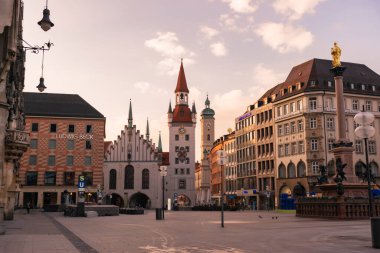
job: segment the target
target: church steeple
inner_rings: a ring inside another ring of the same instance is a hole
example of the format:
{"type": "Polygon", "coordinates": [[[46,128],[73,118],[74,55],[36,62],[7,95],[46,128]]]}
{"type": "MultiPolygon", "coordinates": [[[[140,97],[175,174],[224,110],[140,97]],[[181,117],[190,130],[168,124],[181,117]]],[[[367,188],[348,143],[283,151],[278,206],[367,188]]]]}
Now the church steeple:
{"type": "Polygon", "coordinates": [[[131,128],[133,127],[133,122],[132,111],[132,107],[131,100],[130,98],[129,112],[128,123],[128,127],[131,128]]]}
{"type": "Polygon", "coordinates": [[[146,133],[146,138],[149,142],[150,133],[149,132],[149,122],[147,117],[146,133]]]}
{"type": "Polygon", "coordinates": [[[181,59],[181,63],[178,77],[177,84],[175,91],[176,93],[178,92],[182,92],[189,93],[189,91],[187,85],[184,69],[183,64],[183,59],[181,59]]]}
{"type": "Polygon", "coordinates": [[[170,100],[169,106],[168,113],[172,113],[172,109],[171,102],[170,100]]]}
{"type": "Polygon", "coordinates": [[[162,147],[161,134],[161,130],[159,133],[158,148],[158,152],[162,152],[162,147]]]}

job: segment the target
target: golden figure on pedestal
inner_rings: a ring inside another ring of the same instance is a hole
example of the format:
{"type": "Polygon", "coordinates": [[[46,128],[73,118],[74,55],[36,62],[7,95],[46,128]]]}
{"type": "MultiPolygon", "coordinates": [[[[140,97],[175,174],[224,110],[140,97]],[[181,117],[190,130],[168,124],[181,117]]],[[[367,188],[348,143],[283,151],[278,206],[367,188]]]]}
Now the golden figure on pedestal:
{"type": "Polygon", "coordinates": [[[334,47],[331,48],[332,62],[333,68],[338,67],[342,66],[341,65],[340,58],[341,54],[341,50],[339,46],[338,47],[337,42],[334,42],[334,47]]]}

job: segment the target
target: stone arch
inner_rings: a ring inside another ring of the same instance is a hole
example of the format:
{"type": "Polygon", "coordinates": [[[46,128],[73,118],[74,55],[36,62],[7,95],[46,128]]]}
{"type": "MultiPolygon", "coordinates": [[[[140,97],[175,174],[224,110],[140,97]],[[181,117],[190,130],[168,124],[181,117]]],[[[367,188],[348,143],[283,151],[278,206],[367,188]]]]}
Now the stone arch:
{"type": "Polygon", "coordinates": [[[360,160],[356,162],[355,165],[355,175],[360,178],[362,178],[365,172],[365,164],[360,160]]]}
{"type": "Polygon", "coordinates": [[[124,201],[123,199],[119,194],[115,193],[110,193],[105,196],[106,204],[115,205],[120,207],[124,207],[124,201]]]}
{"type": "Polygon", "coordinates": [[[373,176],[374,174],[374,177],[378,177],[379,175],[379,168],[378,164],[374,161],[373,160],[370,164],[371,172],[373,176]]]}
{"type": "Polygon", "coordinates": [[[191,202],[190,198],[186,195],[185,194],[181,194],[179,195],[178,196],[176,200],[178,205],[179,206],[183,206],[183,207],[187,206],[191,206],[191,202]]]}
{"type": "Polygon", "coordinates": [[[298,183],[294,186],[293,191],[294,198],[295,197],[299,197],[306,196],[306,190],[304,186],[299,182],[296,182],[298,183]]]}
{"type": "Polygon", "coordinates": [[[116,189],[117,184],[116,181],[117,175],[117,171],[115,169],[111,169],[109,172],[109,189],[116,189]]]}
{"type": "Polygon", "coordinates": [[[149,182],[150,184],[149,180],[150,174],[148,169],[143,169],[142,172],[142,189],[149,189],[149,182]]]}
{"type": "Polygon", "coordinates": [[[291,162],[288,164],[287,171],[288,178],[295,178],[296,176],[296,171],[295,164],[292,162],[291,162]]]}
{"type": "Polygon", "coordinates": [[[130,165],[128,165],[125,167],[124,184],[124,189],[134,189],[134,167],[130,165]]]}
{"type": "Polygon", "coordinates": [[[279,195],[282,196],[284,195],[282,194],[288,194],[286,195],[290,196],[292,195],[292,191],[290,187],[285,184],[283,185],[282,185],[279,191],[279,195]]]}
{"type": "Polygon", "coordinates": [[[300,160],[297,165],[297,177],[305,177],[306,175],[306,167],[305,163],[301,160],[300,160]]]}
{"type": "Polygon", "coordinates": [[[278,168],[278,178],[286,178],[286,169],[285,165],[281,162],[278,168]]]}
{"type": "Polygon", "coordinates": [[[149,197],[145,194],[140,192],[138,192],[134,194],[130,197],[129,203],[129,207],[135,208],[133,207],[140,207],[149,209],[151,206],[151,201],[149,197]]]}

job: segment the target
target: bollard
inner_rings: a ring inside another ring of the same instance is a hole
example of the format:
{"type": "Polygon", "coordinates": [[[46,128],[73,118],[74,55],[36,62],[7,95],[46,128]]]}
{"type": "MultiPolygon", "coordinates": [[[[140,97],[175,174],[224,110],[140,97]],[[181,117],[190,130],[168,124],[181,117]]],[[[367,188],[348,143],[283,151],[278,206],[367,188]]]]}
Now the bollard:
{"type": "Polygon", "coordinates": [[[372,217],[371,220],[371,227],[372,243],[372,247],[375,248],[380,248],[380,218],[376,217],[372,217]]]}
{"type": "Polygon", "coordinates": [[[162,209],[160,208],[156,208],[156,220],[162,220],[162,209]]]}

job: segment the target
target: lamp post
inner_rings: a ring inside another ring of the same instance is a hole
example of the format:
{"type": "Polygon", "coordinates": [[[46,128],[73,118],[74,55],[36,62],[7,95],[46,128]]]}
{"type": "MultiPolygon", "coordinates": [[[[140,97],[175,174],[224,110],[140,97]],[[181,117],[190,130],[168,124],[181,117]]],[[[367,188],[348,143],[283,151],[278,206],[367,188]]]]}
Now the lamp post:
{"type": "Polygon", "coordinates": [[[167,177],[167,166],[160,166],[160,174],[162,177],[162,218],[164,221],[164,213],[165,205],[164,207],[165,200],[164,196],[165,188],[165,181],[164,179],[166,175],[167,177]]]}
{"type": "Polygon", "coordinates": [[[221,227],[224,228],[224,189],[223,184],[224,178],[223,174],[225,161],[226,157],[226,153],[223,149],[223,140],[222,142],[222,146],[221,150],[218,150],[217,153],[218,158],[218,162],[221,168],[221,187],[220,191],[221,201],[221,227]]]}
{"type": "Polygon", "coordinates": [[[38,22],[38,23],[44,31],[48,31],[50,28],[54,26],[54,23],[51,22],[49,17],[50,15],[50,10],[48,8],[48,0],[46,0],[46,5],[44,10],[43,11],[43,16],[42,20],[38,22]]]}
{"type": "Polygon", "coordinates": [[[358,113],[354,117],[354,121],[360,125],[355,129],[355,135],[360,138],[364,139],[365,147],[366,170],[367,175],[368,187],[368,192],[369,204],[368,213],[369,217],[373,216],[372,202],[371,183],[371,170],[369,166],[368,159],[368,146],[367,144],[368,138],[374,137],[375,131],[374,127],[370,126],[371,122],[372,124],[374,120],[374,116],[373,114],[369,112],[365,112],[363,107],[363,111],[358,113]]]}

